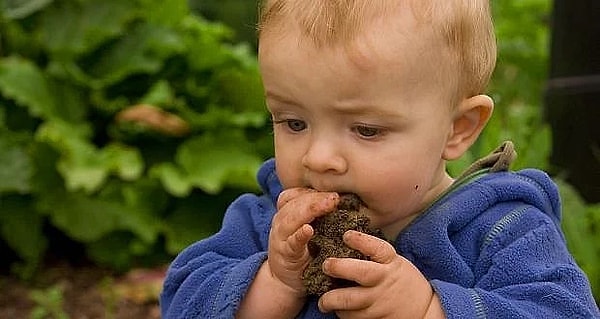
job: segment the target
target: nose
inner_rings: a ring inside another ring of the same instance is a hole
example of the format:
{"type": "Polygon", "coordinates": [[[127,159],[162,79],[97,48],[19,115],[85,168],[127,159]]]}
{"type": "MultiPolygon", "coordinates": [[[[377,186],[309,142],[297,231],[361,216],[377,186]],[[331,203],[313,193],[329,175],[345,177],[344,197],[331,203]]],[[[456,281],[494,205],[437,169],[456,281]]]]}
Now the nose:
{"type": "Polygon", "coordinates": [[[309,145],[302,159],[302,165],[309,170],[318,173],[323,174],[327,173],[332,174],[342,174],[346,172],[348,168],[348,163],[345,157],[345,152],[341,143],[331,140],[322,138],[320,139],[313,139],[309,145]]]}

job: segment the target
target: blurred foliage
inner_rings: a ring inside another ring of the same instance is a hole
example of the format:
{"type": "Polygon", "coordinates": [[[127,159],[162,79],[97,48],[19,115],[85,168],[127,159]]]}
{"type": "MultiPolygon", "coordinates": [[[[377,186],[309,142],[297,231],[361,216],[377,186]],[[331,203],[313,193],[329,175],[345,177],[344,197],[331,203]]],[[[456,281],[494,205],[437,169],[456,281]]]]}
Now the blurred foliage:
{"type": "Polygon", "coordinates": [[[527,0],[525,1],[493,1],[494,18],[498,47],[498,57],[497,66],[488,90],[495,103],[494,113],[489,123],[475,145],[458,162],[450,164],[450,171],[455,175],[476,159],[486,155],[504,140],[512,140],[517,147],[518,157],[512,168],[534,167],[547,170],[551,143],[551,132],[542,115],[542,104],[543,92],[548,70],[549,52],[549,25],[551,0],[527,0]]]}
{"type": "Polygon", "coordinates": [[[256,0],[189,0],[191,10],[199,13],[206,18],[213,21],[219,21],[224,23],[234,29],[236,34],[236,40],[240,42],[246,42],[250,44],[255,48],[257,44],[256,33],[256,27],[258,15],[258,5],[256,0]]]}
{"type": "Polygon", "coordinates": [[[600,304],[600,268],[597,266],[600,265],[600,204],[586,204],[577,192],[572,186],[561,180],[557,180],[559,187],[562,203],[563,218],[562,225],[567,241],[568,247],[578,263],[586,273],[592,285],[592,289],[597,303],[600,304]]]}
{"type": "MultiPolygon", "coordinates": [[[[164,261],[192,242],[218,230],[224,209],[239,192],[257,191],[253,175],[261,161],[272,154],[270,130],[262,99],[262,92],[254,53],[257,3],[249,0],[175,1],[142,0],[0,0],[0,165],[0,240],[20,257],[14,269],[22,275],[30,274],[38,265],[52,241],[47,235],[48,227],[56,228],[72,240],[83,244],[89,259],[121,270],[131,267],[134,263],[164,261]]],[[[548,170],[551,135],[542,113],[542,95],[548,69],[550,0],[492,1],[499,47],[499,60],[489,91],[496,103],[494,115],[479,140],[467,154],[449,166],[451,174],[457,174],[475,159],[487,154],[504,140],[515,141],[519,157],[513,168],[534,167],[548,170]]],[[[590,278],[596,296],[600,296],[600,248],[599,243],[600,211],[598,205],[587,205],[569,185],[557,179],[563,200],[564,229],[569,247],[590,278]]]]}
{"type": "Polygon", "coordinates": [[[213,233],[219,227],[224,207],[242,191],[258,191],[254,177],[260,163],[272,153],[268,123],[255,56],[250,46],[236,43],[231,29],[220,23],[208,21],[190,11],[186,1],[55,0],[51,1],[1,1],[0,25],[0,165],[0,239],[18,258],[12,268],[23,277],[32,274],[53,242],[47,229],[56,229],[69,239],[83,245],[87,256],[97,263],[124,270],[139,262],[165,261],[195,240],[213,233]]]}

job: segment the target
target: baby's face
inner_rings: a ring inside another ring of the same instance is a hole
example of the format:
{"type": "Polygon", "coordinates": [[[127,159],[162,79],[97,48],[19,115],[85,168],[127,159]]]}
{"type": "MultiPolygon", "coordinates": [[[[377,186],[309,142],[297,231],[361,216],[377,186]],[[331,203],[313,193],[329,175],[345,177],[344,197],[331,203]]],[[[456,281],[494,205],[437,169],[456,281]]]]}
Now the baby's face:
{"type": "Polygon", "coordinates": [[[364,30],[368,36],[353,46],[315,47],[312,42],[293,30],[280,34],[264,34],[260,40],[259,57],[268,108],[273,118],[277,173],[285,187],[308,187],[323,191],[349,192],[358,194],[367,205],[374,226],[382,229],[388,237],[394,236],[404,227],[429,203],[445,190],[452,181],[446,174],[443,156],[453,117],[448,90],[438,78],[439,70],[430,58],[437,45],[427,45],[417,37],[376,28],[364,30]]]}

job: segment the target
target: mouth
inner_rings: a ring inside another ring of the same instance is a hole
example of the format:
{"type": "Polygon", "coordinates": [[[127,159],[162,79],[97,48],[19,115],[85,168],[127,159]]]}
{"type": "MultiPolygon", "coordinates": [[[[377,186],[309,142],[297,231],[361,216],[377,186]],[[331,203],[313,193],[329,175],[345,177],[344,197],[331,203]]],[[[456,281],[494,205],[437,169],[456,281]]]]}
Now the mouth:
{"type": "Polygon", "coordinates": [[[363,201],[361,197],[356,193],[345,190],[344,191],[340,190],[319,188],[316,188],[312,186],[308,186],[308,188],[314,190],[318,192],[337,192],[340,197],[340,201],[338,207],[344,209],[355,210],[359,211],[366,213],[369,207],[365,201],[363,201]]]}
{"type": "Polygon", "coordinates": [[[363,213],[367,212],[368,207],[364,201],[355,193],[340,193],[340,201],[338,204],[338,208],[353,211],[358,211],[363,213]]]}

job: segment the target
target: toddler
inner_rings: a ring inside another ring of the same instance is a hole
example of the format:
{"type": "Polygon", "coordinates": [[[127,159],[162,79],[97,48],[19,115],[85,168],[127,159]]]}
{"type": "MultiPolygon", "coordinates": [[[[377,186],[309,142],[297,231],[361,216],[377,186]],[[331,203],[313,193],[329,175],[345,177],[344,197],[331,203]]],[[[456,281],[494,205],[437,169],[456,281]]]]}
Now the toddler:
{"type": "Polygon", "coordinates": [[[266,103],[273,120],[275,158],[265,162],[257,174],[263,195],[244,194],[229,206],[220,232],[185,249],[170,266],[160,299],[163,318],[543,318],[600,318],[587,279],[566,248],[560,228],[560,204],[556,186],[544,172],[529,169],[513,173],[507,170],[515,152],[509,141],[457,178],[447,175],[445,162],[459,158],[476,140],[493,112],[493,101],[483,93],[495,65],[496,47],[488,0],[268,0],[262,4],[259,29],[259,63],[265,90],[266,103]],[[356,282],[357,286],[333,289],[319,298],[307,295],[301,276],[310,261],[307,244],[314,232],[309,224],[318,217],[333,211],[341,193],[356,193],[364,202],[372,225],[382,230],[387,240],[350,230],[344,234],[344,242],[370,259],[328,258],[322,266],[326,275],[356,282]]]}

